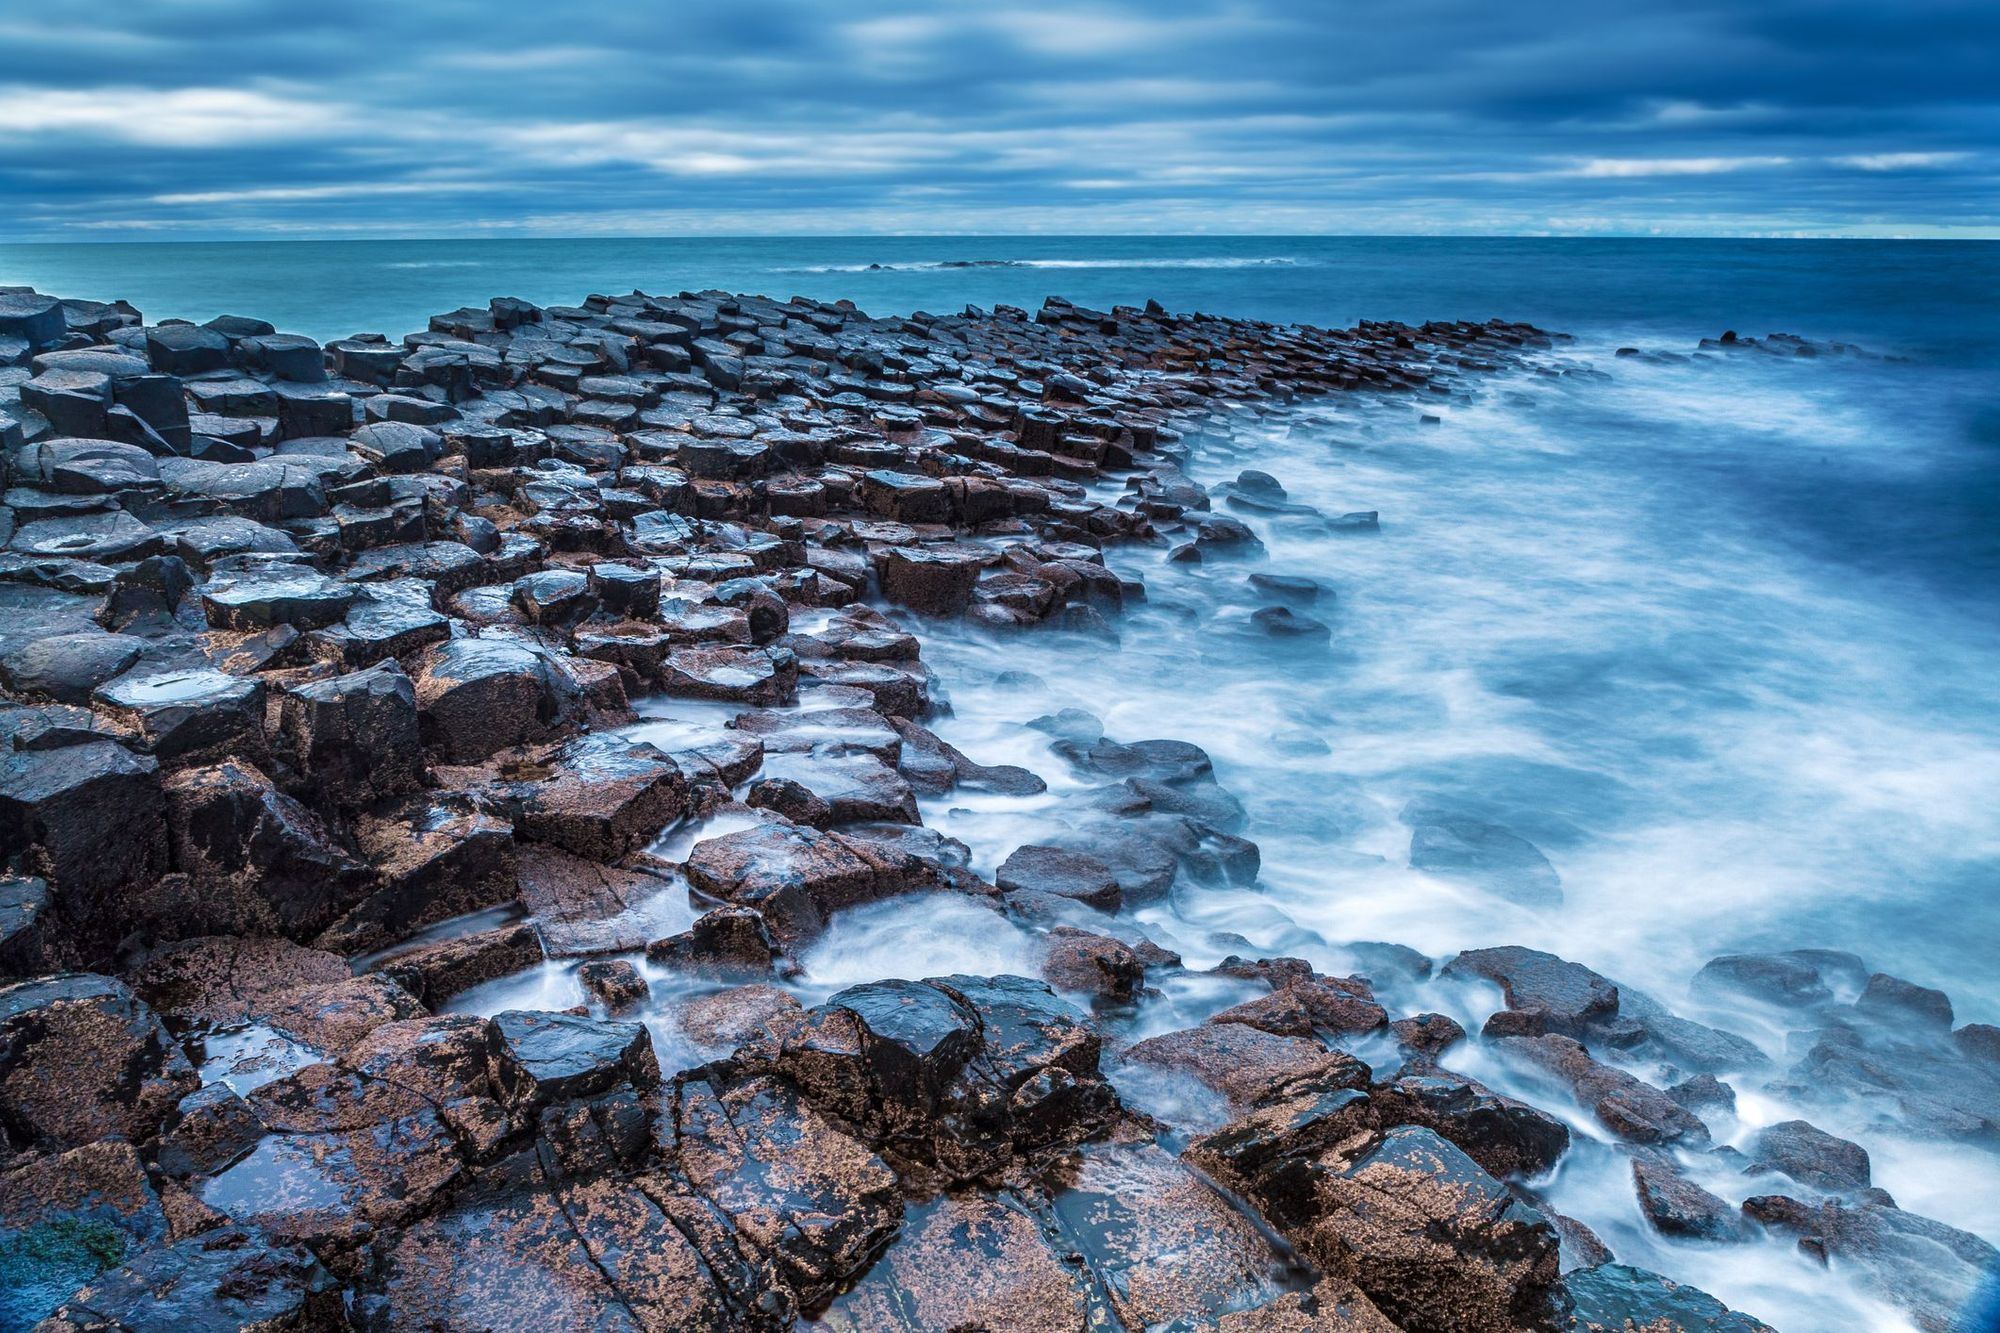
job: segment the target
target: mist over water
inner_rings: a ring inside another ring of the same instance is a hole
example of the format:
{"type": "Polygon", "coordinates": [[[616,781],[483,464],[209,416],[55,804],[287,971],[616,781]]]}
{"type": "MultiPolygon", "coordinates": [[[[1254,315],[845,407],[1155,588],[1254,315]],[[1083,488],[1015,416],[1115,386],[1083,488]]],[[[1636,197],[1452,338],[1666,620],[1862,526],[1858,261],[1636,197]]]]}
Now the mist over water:
{"type": "MultiPolygon", "coordinates": [[[[1263,864],[1255,889],[1191,888],[1136,914],[1146,931],[1202,967],[1239,947],[1305,956],[1326,971],[1354,970],[1346,941],[1393,940],[1443,960],[1463,948],[1522,943],[1584,963],[1693,1017],[1742,1033],[1789,1067],[1783,1017],[1690,994],[1690,977],[1717,954],[1822,946],[1951,994],[1960,1023],[1999,1017],[2000,748],[1990,446],[1972,432],[1990,390],[1975,374],[1857,357],[1787,362],[1753,355],[1664,364],[1614,356],[1615,343],[1584,339],[1559,359],[1602,374],[1507,378],[1444,404],[1346,402],[1238,428],[1232,444],[1194,442],[1188,470],[1212,489],[1254,466],[1324,514],[1379,510],[1381,533],[1329,538],[1317,523],[1243,511],[1268,548],[1263,560],[1169,563],[1160,549],[1113,550],[1112,566],[1146,582],[1148,602],[1119,619],[1117,649],[1059,634],[997,638],[930,627],[924,643],[955,710],[937,729],[980,761],[1024,763],[1052,782],[1035,802],[940,800],[926,818],[969,843],[986,872],[1061,811],[1067,769],[1029,720],[1065,706],[1089,709],[1116,740],[1179,737],[1207,748],[1222,783],[1244,801],[1263,864]],[[1561,879],[1562,906],[1544,908],[1410,868],[1410,806],[1443,806],[1510,829],[1539,847],[1561,879]],[[1257,572],[1310,577],[1332,639],[1301,644],[1264,635],[1249,614],[1277,599],[1247,582],[1257,572]]],[[[1546,1188],[1553,1203],[1597,1229],[1621,1258],[1696,1283],[1784,1328],[1900,1326],[1899,1318],[1774,1242],[1727,1248],[1665,1241],[1640,1216],[1624,1159],[1589,1115],[1570,1107],[1579,1146],[1546,1188]]],[[[1716,1124],[1718,1143],[1799,1115],[1860,1140],[1875,1154],[1876,1180],[1905,1206],[1991,1238],[2000,1234],[2000,1159],[1977,1149],[1907,1138],[1863,1107],[1791,1106],[1741,1078],[1739,1110],[1716,1124]]],[[[1395,993],[1390,1010],[1439,1009],[1475,1028],[1496,1001],[1487,988],[1435,983],[1395,993]]],[[[1569,1103],[1472,1044],[1445,1063],[1544,1106],[1569,1103]]],[[[1703,1183],[1734,1203],[1769,1186],[1719,1169],[1703,1183]]],[[[1176,1013],[1172,1027],[1235,1002],[1220,996],[1176,1013]]]]}

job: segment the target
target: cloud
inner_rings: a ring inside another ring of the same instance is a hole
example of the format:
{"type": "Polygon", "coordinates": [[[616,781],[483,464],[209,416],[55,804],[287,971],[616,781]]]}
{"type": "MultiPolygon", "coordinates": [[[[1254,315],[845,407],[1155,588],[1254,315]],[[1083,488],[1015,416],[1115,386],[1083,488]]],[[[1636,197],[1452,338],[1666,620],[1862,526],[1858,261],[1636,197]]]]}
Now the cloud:
{"type": "Polygon", "coordinates": [[[2000,42],[2000,7],[1960,0],[1770,0],[1643,0],[1608,8],[1589,0],[1501,8],[1479,0],[1414,0],[1367,12],[1294,0],[1006,0],[948,7],[907,0],[761,0],[755,7],[666,7],[597,0],[534,7],[456,0],[323,11],[265,0],[184,0],[107,9],[87,25],[0,18],[7,73],[0,85],[0,238],[57,240],[74,232],[334,236],[825,230],[1666,231],[2000,233],[2000,97],[1990,73],[2000,42]]]}
{"type": "Polygon", "coordinates": [[[1938,167],[1963,161],[1970,157],[1969,153],[1957,151],[1941,152],[1893,152],[1837,156],[1830,160],[1838,164],[1866,171],[1892,171],[1938,167]]]}
{"type": "Polygon", "coordinates": [[[175,206],[310,201],[357,198],[374,198],[405,195],[424,196],[441,194],[486,192],[496,188],[491,182],[455,181],[432,181],[428,182],[359,182],[316,186],[255,188],[152,195],[147,202],[175,206]]]}
{"type": "Polygon", "coordinates": [[[159,90],[118,86],[64,89],[15,86],[0,88],[0,121],[10,134],[71,136],[163,148],[200,148],[334,136],[343,130],[348,117],[340,107],[295,97],[282,97],[250,89],[204,86],[159,90]]]}
{"type": "Polygon", "coordinates": [[[1791,164],[1792,158],[1781,156],[1743,156],[1739,157],[1715,157],[1632,159],[1602,158],[1588,160],[1560,174],[1589,179],[1667,176],[1711,176],[1755,169],[1781,167],[1791,164]]]}

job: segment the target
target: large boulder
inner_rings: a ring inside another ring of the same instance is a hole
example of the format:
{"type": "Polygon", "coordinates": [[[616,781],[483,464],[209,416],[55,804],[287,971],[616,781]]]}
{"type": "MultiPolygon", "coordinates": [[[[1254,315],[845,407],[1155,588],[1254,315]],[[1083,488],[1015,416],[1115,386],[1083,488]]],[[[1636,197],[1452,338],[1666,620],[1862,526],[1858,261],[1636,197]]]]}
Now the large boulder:
{"type": "Polygon", "coordinates": [[[1831,1199],[1815,1205],[1778,1195],[1753,1197],[1742,1204],[1744,1213],[1767,1227],[1797,1236],[1803,1252],[1847,1270],[1868,1291],[1906,1312],[1923,1333],[1961,1333],[1992,1328],[2000,1317],[2000,1251],[1977,1236],[1883,1202],[1848,1203],[1831,1199]]]}
{"type": "Polygon", "coordinates": [[[885,552],[878,565],[883,598],[928,615],[947,616],[962,613],[969,605],[982,568],[994,561],[991,553],[986,550],[937,547],[894,547],[885,552]]]}
{"type": "Polygon", "coordinates": [[[610,734],[594,734],[573,739],[537,761],[535,768],[546,775],[519,784],[520,797],[515,822],[519,837],[551,844],[582,857],[610,863],[643,846],[690,810],[687,780],[673,758],[651,745],[610,734]]]}
{"type": "Polygon", "coordinates": [[[1331,1050],[1315,1038],[1277,1035],[1242,1023],[1209,1024],[1147,1038],[1123,1052],[1127,1062],[1187,1075],[1225,1097],[1234,1108],[1243,1109],[1309,1089],[1365,1086],[1371,1076],[1367,1066],[1346,1053],[1331,1050]]]}
{"type": "Polygon", "coordinates": [[[1711,1136],[1705,1122],[1661,1091],[1618,1068],[1597,1061],[1584,1046],[1569,1037],[1549,1034],[1538,1037],[1502,1037],[1490,1043],[1497,1052],[1561,1084],[1610,1131],[1631,1142],[1650,1145],[1683,1144],[1690,1147],[1706,1146],[1711,1136]]]}
{"type": "Polygon", "coordinates": [[[163,760],[192,761],[238,754],[261,760],[265,751],[263,682],[259,679],[206,669],[159,672],[134,672],[97,688],[93,700],[103,711],[132,730],[140,746],[163,760]]]}
{"type": "Polygon", "coordinates": [[[1745,1149],[1751,1163],[1750,1170],[1778,1172],[1812,1188],[1834,1192],[1867,1190],[1871,1183],[1871,1161],[1866,1149],[1855,1143],[1832,1135],[1801,1119],[1767,1125],[1753,1136],[1745,1149]]]}
{"type": "Polygon", "coordinates": [[[134,666],[146,646],[144,640],[124,634],[85,631],[80,633],[51,635],[29,641],[0,659],[0,682],[16,695],[31,700],[44,699],[67,704],[88,704],[93,690],[134,666]]]}
{"type": "Polygon", "coordinates": [[[322,946],[353,953],[391,943],[426,925],[512,900],[517,894],[517,853],[512,823],[445,792],[434,797],[419,796],[365,816],[356,823],[356,841],[375,874],[377,887],[323,932],[322,946]]]}
{"type": "Polygon", "coordinates": [[[780,942],[799,943],[818,935],[831,912],[885,895],[875,867],[835,834],[775,821],[696,843],[685,866],[689,882],[699,891],[725,903],[756,909],[780,942]]]}

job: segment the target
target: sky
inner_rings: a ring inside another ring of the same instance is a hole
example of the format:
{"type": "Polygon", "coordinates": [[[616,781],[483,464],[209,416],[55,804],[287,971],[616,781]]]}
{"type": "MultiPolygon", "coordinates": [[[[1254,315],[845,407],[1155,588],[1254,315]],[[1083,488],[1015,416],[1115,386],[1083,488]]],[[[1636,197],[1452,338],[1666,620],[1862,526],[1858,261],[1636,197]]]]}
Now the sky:
{"type": "Polygon", "coordinates": [[[1411,233],[2000,236],[2000,3],[1958,0],[1232,0],[897,2],[412,0],[344,5],[292,0],[160,0],[87,6],[0,0],[0,240],[913,233],[1411,233]]]}

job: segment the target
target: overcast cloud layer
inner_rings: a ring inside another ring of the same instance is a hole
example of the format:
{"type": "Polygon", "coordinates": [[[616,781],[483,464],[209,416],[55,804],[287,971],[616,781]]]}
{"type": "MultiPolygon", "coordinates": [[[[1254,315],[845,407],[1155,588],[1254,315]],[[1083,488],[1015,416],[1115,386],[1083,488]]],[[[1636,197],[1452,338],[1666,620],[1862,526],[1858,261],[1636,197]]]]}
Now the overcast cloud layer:
{"type": "Polygon", "coordinates": [[[1496,4],[1489,0],[1276,0],[940,4],[740,2],[733,5],[425,0],[363,6],[244,0],[157,0],[90,6],[0,0],[0,239],[935,232],[1411,232],[2000,235],[2000,4],[1951,0],[1641,0],[1496,4]]]}

